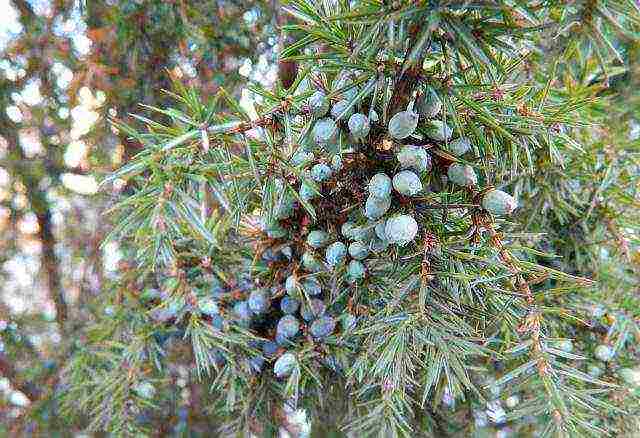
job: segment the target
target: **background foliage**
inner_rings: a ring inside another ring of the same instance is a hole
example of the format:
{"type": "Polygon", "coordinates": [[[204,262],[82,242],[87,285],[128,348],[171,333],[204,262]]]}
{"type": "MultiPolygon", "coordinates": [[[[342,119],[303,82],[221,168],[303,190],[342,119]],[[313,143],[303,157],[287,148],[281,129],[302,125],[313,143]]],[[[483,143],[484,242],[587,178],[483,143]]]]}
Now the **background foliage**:
{"type": "Polygon", "coordinates": [[[2,432],[13,436],[96,431],[115,434],[194,435],[243,433],[304,435],[282,404],[293,397],[311,420],[316,435],[441,436],[638,435],[638,382],[622,378],[621,369],[638,369],[638,222],[638,9],[632,0],[557,2],[332,2],[235,2],[216,1],[32,2],[11,0],[17,25],[2,49],[0,144],[3,290],[0,354],[2,432]],[[293,247],[294,266],[313,217],[331,232],[347,219],[328,215],[364,200],[367,179],[391,154],[382,143],[352,150],[345,144],[343,184],[356,189],[326,201],[301,202],[304,212],[284,225],[291,233],[282,241],[264,234],[252,215],[275,209],[276,175],[287,175],[296,191],[305,166],[291,166],[288,157],[306,144],[313,123],[304,104],[314,89],[326,89],[334,104],[345,92],[334,80],[351,70],[359,93],[348,100],[362,111],[375,107],[381,119],[368,138],[383,138],[389,117],[408,105],[413,91],[432,87],[441,97],[448,124],[472,140],[472,151],[461,160],[475,167],[483,187],[492,185],[515,195],[520,207],[506,220],[483,216],[474,190],[458,190],[441,178],[454,160],[446,142],[427,142],[435,166],[427,181],[430,196],[400,207],[419,218],[421,241],[391,252],[387,262],[369,261],[366,282],[340,286],[341,273],[329,276],[333,309],[358,315],[356,330],[342,329],[324,345],[303,341],[295,349],[299,365],[288,379],[274,379],[271,360],[257,377],[241,358],[256,356],[256,331],[234,324],[225,332],[211,331],[207,319],[192,307],[216,276],[229,286],[234,275],[251,267],[260,284],[281,284],[290,267],[263,255],[277,245],[293,247]],[[182,300],[178,318],[156,318],[157,302],[160,310],[182,300]],[[236,129],[239,121],[264,128],[260,137],[236,129]],[[119,168],[98,195],[94,183],[119,168]],[[615,355],[604,362],[596,349],[606,345],[615,355]],[[250,95],[257,101],[255,112],[243,104],[250,95]],[[298,64],[298,80],[291,82],[292,64],[298,64]],[[152,382],[151,395],[136,385],[152,382]],[[208,151],[200,134],[206,127],[208,151]]]}

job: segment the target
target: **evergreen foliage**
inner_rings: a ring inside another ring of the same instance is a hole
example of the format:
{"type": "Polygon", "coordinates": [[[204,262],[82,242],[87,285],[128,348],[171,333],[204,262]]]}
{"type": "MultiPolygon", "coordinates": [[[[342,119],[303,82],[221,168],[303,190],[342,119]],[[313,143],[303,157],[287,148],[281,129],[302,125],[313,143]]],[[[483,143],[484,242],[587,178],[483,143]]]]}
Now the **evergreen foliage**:
{"type": "Polygon", "coordinates": [[[259,101],[254,118],[224,89],[210,99],[174,81],[172,106],[157,108],[155,118],[142,118],[143,131],[117,121],[115,127],[145,147],[102,184],[125,178],[132,190],[111,209],[118,222],[108,239],[130,242],[130,260],[108,304],[116,310],[92,328],[66,372],[64,404],[70,412],[79,407],[93,419],[93,428],[123,435],[154,431],[153,415],[168,406],[191,403],[166,377],[186,364],[187,380],[204,389],[200,405],[220,426],[219,434],[308,436],[310,424],[318,437],[336,433],[358,436],[484,436],[497,428],[520,436],[631,436],[640,432],[636,417],[639,410],[638,215],[637,64],[640,11],[633,0],[594,0],[565,3],[516,1],[289,1],[284,8],[293,20],[280,29],[296,40],[281,51],[281,61],[297,67],[295,80],[283,80],[273,89],[248,85],[259,101]]]}

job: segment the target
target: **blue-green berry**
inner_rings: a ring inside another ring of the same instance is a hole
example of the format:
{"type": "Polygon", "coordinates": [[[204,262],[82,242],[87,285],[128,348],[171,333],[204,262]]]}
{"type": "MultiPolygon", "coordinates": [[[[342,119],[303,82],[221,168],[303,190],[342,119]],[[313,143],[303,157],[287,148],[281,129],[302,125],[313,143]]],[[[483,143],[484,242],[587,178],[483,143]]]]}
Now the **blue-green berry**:
{"type": "Polygon", "coordinates": [[[386,198],[390,196],[392,185],[391,179],[386,174],[382,173],[378,173],[372,177],[369,182],[368,187],[370,195],[379,198],[386,198]]]}
{"type": "Polygon", "coordinates": [[[306,151],[300,148],[291,156],[291,163],[295,166],[306,164],[312,162],[315,158],[314,153],[306,151]]]}
{"type": "Polygon", "coordinates": [[[265,359],[260,356],[255,356],[249,359],[249,365],[252,372],[256,373],[260,373],[264,365],[264,360],[265,359]]]}
{"type": "Polygon", "coordinates": [[[594,356],[598,359],[604,362],[606,362],[610,361],[613,357],[615,353],[613,349],[609,346],[604,344],[601,344],[596,347],[594,351],[594,356]]]}
{"type": "Polygon", "coordinates": [[[318,260],[313,253],[307,251],[307,252],[303,253],[302,258],[302,263],[304,268],[308,271],[313,272],[317,272],[323,270],[322,264],[318,260]]]}
{"type": "Polygon", "coordinates": [[[266,312],[269,308],[270,304],[270,300],[268,295],[266,291],[262,289],[257,289],[252,291],[248,299],[248,305],[252,312],[256,314],[261,314],[266,312]]]}
{"type": "Polygon", "coordinates": [[[330,118],[325,118],[317,121],[313,129],[313,138],[316,143],[320,145],[324,145],[335,142],[337,138],[338,134],[338,128],[334,120],[330,118]]]}
{"type": "Polygon", "coordinates": [[[398,139],[403,139],[408,137],[414,133],[417,127],[418,121],[418,114],[412,111],[401,111],[393,116],[390,120],[388,126],[389,135],[393,138],[398,139]]]}
{"type": "Polygon", "coordinates": [[[262,346],[262,350],[263,354],[266,358],[270,358],[275,357],[279,349],[278,344],[272,341],[265,341],[262,346]]]}
{"type": "Polygon", "coordinates": [[[382,220],[375,225],[374,230],[377,237],[382,240],[386,240],[387,238],[385,233],[385,229],[386,221],[382,220]]]}
{"type": "Polygon", "coordinates": [[[140,397],[147,399],[152,399],[156,393],[156,389],[154,385],[148,381],[144,381],[137,384],[133,386],[133,391],[140,397]]]}
{"type": "Polygon", "coordinates": [[[313,166],[311,170],[311,178],[319,182],[325,181],[331,177],[333,173],[332,169],[326,164],[320,163],[313,166]]]}
{"type": "Polygon", "coordinates": [[[296,199],[292,194],[288,193],[282,193],[279,198],[275,207],[274,216],[278,219],[285,219],[290,217],[294,213],[296,204],[296,199]]]}
{"type": "Polygon", "coordinates": [[[370,128],[370,123],[368,118],[364,114],[356,113],[351,115],[348,121],[349,130],[352,136],[356,139],[361,139],[365,137],[369,134],[370,128]]]}
{"type": "Polygon", "coordinates": [[[336,323],[335,319],[329,316],[321,316],[312,323],[309,330],[311,334],[314,338],[321,339],[326,337],[332,334],[335,329],[336,323]]]}
{"type": "Polygon", "coordinates": [[[449,166],[447,173],[447,175],[450,181],[455,184],[466,187],[474,187],[477,183],[477,176],[474,169],[470,165],[458,163],[454,163],[449,166]]]}
{"type": "Polygon", "coordinates": [[[296,357],[291,353],[285,353],[278,358],[274,365],[274,374],[279,378],[285,377],[291,374],[296,364],[296,357]]]}
{"type": "Polygon", "coordinates": [[[331,166],[334,171],[339,171],[342,169],[343,165],[342,159],[340,154],[335,154],[331,159],[331,166]]]}
{"type": "Polygon", "coordinates": [[[303,283],[303,289],[307,295],[312,296],[316,296],[321,294],[322,290],[321,284],[320,283],[317,279],[313,278],[307,278],[303,283]]]}
{"type": "Polygon", "coordinates": [[[201,313],[206,314],[204,315],[212,316],[219,313],[219,308],[215,300],[211,297],[203,297],[198,300],[198,307],[201,313]]]}
{"type": "Polygon", "coordinates": [[[351,330],[355,328],[357,323],[357,317],[349,313],[343,313],[341,320],[342,330],[345,331],[351,330]]]}
{"type": "Polygon", "coordinates": [[[430,120],[426,127],[427,136],[433,140],[442,141],[449,140],[453,134],[453,130],[444,122],[440,120],[430,120]]]}
{"type": "Polygon", "coordinates": [[[589,364],[587,368],[587,373],[591,376],[596,378],[601,376],[604,372],[604,370],[600,367],[596,365],[592,364],[589,364]]]}
{"type": "Polygon", "coordinates": [[[313,230],[308,234],[307,239],[307,244],[314,248],[320,248],[324,246],[328,243],[329,237],[328,233],[321,230],[313,230]]]}
{"type": "Polygon", "coordinates": [[[356,228],[356,225],[352,222],[345,222],[341,227],[341,234],[345,237],[349,239],[354,239],[354,237],[353,233],[356,228]]]}
{"type": "Polygon", "coordinates": [[[387,212],[391,204],[391,200],[390,196],[382,198],[370,195],[366,200],[364,214],[368,219],[373,220],[379,219],[381,217],[387,212]]]}
{"type": "Polygon", "coordinates": [[[301,315],[305,321],[309,322],[312,321],[325,313],[326,309],[326,305],[323,300],[316,298],[312,298],[308,304],[303,306],[301,313],[301,315]]]}
{"type": "Polygon", "coordinates": [[[308,102],[309,108],[313,116],[318,117],[322,117],[326,114],[329,109],[330,104],[329,100],[325,94],[321,91],[317,91],[309,97],[308,102]]]}
{"type": "Polygon", "coordinates": [[[328,264],[332,267],[339,265],[344,262],[347,253],[347,249],[344,243],[340,242],[335,242],[328,246],[325,253],[325,257],[328,264]]]}
{"type": "Polygon", "coordinates": [[[517,207],[517,202],[511,195],[499,190],[491,190],[484,195],[482,199],[482,207],[493,215],[501,216],[499,215],[510,215],[517,207]]]}
{"type": "Polygon", "coordinates": [[[408,215],[399,215],[390,218],[386,221],[385,232],[390,243],[393,243],[402,246],[412,241],[417,234],[418,228],[418,224],[412,216],[408,215]]]}
{"type": "Polygon", "coordinates": [[[285,288],[286,292],[290,295],[295,296],[298,294],[299,288],[299,283],[297,278],[293,273],[286,278],[285,283],[285,288]]]}
{"type": "Polygon", "coordinates": [[[413,169],[419,172],[425,172],[431,169],[432,165],[432,161],[430,156],[423,147],[413,145],[404,145],[396,156],[400,164],[403,169],[413,169]]]}
{"type": "Polygon", "coordinates": [[[235,315],[241,320],[249,320],[251,317],[251,311],[250,309],[247,301],[239,301],[233,307],[235,315]]]}
{"type": "Polygon", "coordinates": [[[339,101],[332,106],[331,111],[331,116],[335,119],[349,117],[353,111],[353,107],[349,108],[350,103],[349,100],[344,99],[339,101]]]}
{"type": "Polygon", "coordinates": [[[356,226],[353,230],[352,235],[354,240],[362,241],[367,242],[373,238],[375,234],[373,227],[368,225],[362,226],[356,226]]]}
{"type": "Polygon", "coordinates": [[[347,271],[347,275],[350,282],[355,282],[362,279],[365,277],[365,268],[363,263],[358,260],[353,260],[348,264],[347,271]]]}
{"type": "Polygon", "coordinates": [[[417,98],[415,106],[420,115],[426,118],[433,118],[441,111],[442,107],[442,103],[436,92],[430,87],[429,87],[417,98]]]}
{"type": "Polygon", "coordinates": [[[289,339],[294,337],[298,334],[300,326],[299,322],[294,316],[290,315],[286,315],[279,319],[276,329],[276,332],[282,336],[289,339]]]}
{"type": "Polygon", "coordinates": [[[350,256],[354,259],[359,260],[363,260],[368,256],[369,252],[369,248],[367,244],[359,241],[355,241],[350,244],[348,250],[350,256]]]}
{"type": "Polygon", "coordinates": [[[461,156],[468,152],[471,148],[471,144],[470,140],[466,137],[460,137],[448,143],[448,151],[453,155],[457,156],[461,156]]]}
{"type": "Polygon", "coordinates": [[[313,185],[307,180],[303,180],[300,187],[299,194],[302,199],[308,201],[313,199],[319,196],[319,193],[313,185]]]}
{"type": "Polygon", "coordinates": [[[374,237],[369,244],[369,249],[374,253],[378,254],[382,252],[387,249],[389,244],[388,240],[384,239],[385,240],[377,238],[379,237],[374,237]]]}
{"type": "Polygon", "coordinates": [[[286,296],[282,298],[280,304],[280,308],[283,313],[288,314],[293,314],[299,310],[300,303],[297,299],[289,297],[290,296],[286,296]]]}
{"type": "Polygon", "coordinates": [[[413,196],[419,193],[422,189],[422,184],[419,177],[415,173],[411,171],[406,170],[398,173],[393,177],[393,186],[396,191],[403,195],[408,196],[413,196]]]}

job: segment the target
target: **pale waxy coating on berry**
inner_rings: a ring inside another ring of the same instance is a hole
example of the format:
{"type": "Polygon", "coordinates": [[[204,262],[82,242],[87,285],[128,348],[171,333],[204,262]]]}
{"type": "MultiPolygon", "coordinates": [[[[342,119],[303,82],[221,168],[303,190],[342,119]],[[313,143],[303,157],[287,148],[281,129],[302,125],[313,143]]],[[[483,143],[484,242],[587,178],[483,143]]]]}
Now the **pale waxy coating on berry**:
{"type": "Polygon", "coordinates": [[[319,281],[317,279],[313,278],[309,278],[304,281],[302,286],[304,291],[310,296],[315,296],[319,295],[322,291],[321,285],[319,281]]]}
{"type": "Polygon", "coordinates": [[[251,311],[257,314],[265,313],[268,309],[270,305],[269,297],[266,291],[259,289],[255,289],[257,290],[252,291],[248,299],[248,304],[251,311]]]}
{"type": "Polygon", "coordinates": [[[317,121],[313,129],[313,138],[316,143],[320,145],[325,145],[336,141],[338,133],[338,128],[334,120],[330,118],[325,118],[317,121]]]}
{"type": "Polygon", "coordinates": [[[470,166],[465,164],[455,163],[450,165],[448,170],[447,175],[450,181],[455,184],[466,187],[474,187],[477,183],[477,176],[474,169],[470,166]]]}
{"type": "Polygon", "coordinates": [[[308,235],[306,240],[308,245],[316,249],[324,247],[328,243],[329,237],[328,233],[324,231],[320,230],[312,230],[308,235]]]}
{"type": "Polygon", "coordinates": [[[356,240],[365,242],[370,240],[374,235],[374,231],[372,226],[366,225],[361,226],[356,226],[352,232],[353,240],[356,240]]]}
{"type": "Polygon", "coordinates": [[[335,319],[329,316],[321,316],[312,323],[309,330],[313,337],[319,339],[324,338],[332,334],[335,329],[336,323],[335,319]]]}
{"type": "Polygon", "coordinates": [[[317,272],[323,270],[322,264],[318,260],[313,253],[307,251],[307,252],[303,253],[302,258],[302,263],[304,268],[308,271],[313,272],[317,272]]]}
{"type": "Polygon", "coordinates": [[[367,199],[365,205],[365,209],[364,213],[366,217],[372,220],[375,220],[381,217],[387,212],[390,207],[391,203],[391,198],[389,197],[381,198],[370,195],[367,199]]]}
{"type": "Polygon", "coordinates": [[[318,182],[324,181],[330,178],[333,174],[333,170],[328,165],[323,163],[320,163],[313,166],[311,170],[311,178],[318,182]]]}
{"type": "Polygon", "coordinates": [[[351,115],[348,121],[349,130],[352,136],[356,139],[361,139],[365,137],[369,134],[370,128],[370,123],[368,118],[364,114],[356,113],[351,115]]]}
{"type": "Polygon", "coordinates": [[[331,158],[331,168],[335,171],[337,172],[341,170],[343,166],[342,158],[341,155],[337,154],[331,158]]]}
{"type": "Polygon", "coordinates": [[[453,131],[446,123],[440,120],[430,120],[426,126],[426,130],[427,136],[433,140],[439,141],[443,141],[448,140],[452,137],[453,131]]]}
{"type": "Polygon", "coordinates": [[[353,111],[353,107],[349,108],[350,102],[346,99],[339,101],[332,106],[331,111],[331,115],[335,120],[347,118],[351,115],[353,111]]]}
{"type": "Polygon", "coordinates": [[[348,251],[350,256],[354,259],[359,260],[363,260],[368,256],[369,252],[369,248],[367,244],[363,242],[358,241],[352,242],[349,246],[348,251]]]}
{"type": "Polygon", "coordinates": [[[237,302],[234,306],[234,312],[236,315],[240,320],[247,320],[251,318],[251,312],[249,307],[247,301],[239,301],[241,302],[237,302]]]}
{"type": "Polygon", "coordinates": [[[291,353],[285,353],[278,358],[274,365],[274,374],[279,378],[285,377],[291,374],[296,364],[296,357],[291,353]]]}
{"type": "Polygon", "coordinates": [[[152,399],[156,393],[156,389],[154,385],[149,382],[145,381],[137,384],[133,386],[133,391],[140,397],[147,399],[152,399]]]}
{"type": "Polygon", "coordinates": [[[348,239],[354,239],[354,237],[353,233],[356,228],[356,225],[352,222],[347,221],[349,222],[342,223],[344,224],[341,227],[341,234],[348,239]]]}
{"type": "Polygon", "coordinates": [[[422,93],[417,98],[415,107],[421,116],[427,118],[433,118],[441,111],[442,107],[442,103],[436,92],[430,87],[422,93]]]}
{"type": "Polygon", "coordinates": [[[387,239],[379,239],[378,237],[374,237],[369,243],[369,249],[373,252],[377,254],[378,254],[387,249],[389,245],[389,243],[387,239]]]}
{"type": "Polygon", "coordinates": [[[282,336],[289,339],[295,337],[299,331],[300,325],[299,321],[295,317],[291,315],[286,315],[279,319],[276,329],[276,332],[282,336]]]}
{"type": "Polygon", "coordinates": [[[376,224],[376,225],[374,229],[375,233],[378,238],[382,240],[386,240],[387,238],[385,232],[385,228],[386,222],[383,220],[376,224]]]}
{"type": "Polygon", "coordinates": [[[455,139],[448,143],[447,149],[452,155],[457,156],[461,156],[468,152],[471,148],[471,144],[470,140],[466,137],[460,137],[455,139]]]}
{"type": "Polygon", "coordinates": [[[408,196],[413,196],[419,193],[423,189],[420,179],[414,172],[406,170],[398,173],[393,177],[393,186],[396,191],[403,195],[408,196]]]}
{"type": "Polygon", "coordinates": [[[285,288],[286,292],[290,295],[296,295],[298,292],[299,287],[299,283],[296,276],[293,273],[286,278],[285,283],[285,288]]]}
{"type": "Polygon", "coordinates": [[[389,135],[393,138],[398,139],[403,139],[408,137],[414,133],[417,127],[418,121],[418,114],[412,111],[401,111],[393,116],[389,121],[388,128],[389,135]]]}
{"type": "Polygon", "coordinates": [[[431,169],[432,165],[431,157],[429,155],[422,147],[414,145],[404,145],[396,156],[400,164],[403,169],[412,169],[418,172],[425,172],[431,169]]]}
{"type": "Polygon", "coordinates": [[[379,198],[384,198],[389,197],[391,192],[392,186],[392,181],[390,177],[383,173],[379,173],[372,176],[370,180],[368,186],[369,191],[370,195],[379,198]]]}
{"type": "Polygon", "coordinates": [[[606,362],[610,361],[613,357],[614,355],[614,351],[611,347],[607,345],[601,344],[596,347],[594,351],[594,356],[599,360],[606,362]]]}
{"type": "Polygon", "coordinates": [[[316,117],[321,117],[325,115],[329,109],[330,104],[329,100],[325,94],[321,91],[317,91],[309,97],[308,104],[312,115],[316,117]]]}
{"type": "Polygon", "coordinates": [[[280,304],[280,308],[283,313],[288,314],[294,314],[298,310],[300,306],[300,302],[296,299],[288,296],[282,298],[280,304]]]}
{"type": "Polygon", "coordinates": [[[363,264],[358,260],[353,260],[348,264],[347,271],[347,275],[350,281],[353,282],[363,279],[365,275],[365,268],[363,264]]]}
{"type": "Polygon", "coordinates": [[[504,215],[510,215],[517,207],[517,201],[509,194],[499,190],[492,190],[483,195],[482,201],[482,207],[491,214],[499,216],[504,215]]]}
{"type": "Polygon", "coordinates": [[[333,267],[338,265],[344,262],[347,253],[347,249],[344,243],[340,242],[335,242],[327,247],[325,254],[325,257],[328,264],[333,267]]]}
{"type": "Polygon", "coordinates": [[[291,163],[295,166],[306,164],[311,162],[316,158],[313,152],[306,151],[301,149],[298,149],[291,158],[291,163]]]}
{"type": "Polygon", "coordinates": [[[414,240],[417,234],[418,228],[418,224],[412,216],[408,215],[399,215],[390,218],[386,221],[385,232],[390,243],[396,244],[402,246],[414,240]]]}
{"type": "Polygon", "coordinates": [[[300,197],[304,200],[309,201],[315,198],[319,197],[319,193],[313,186],[310,182],[304,180],[301,184],[299,192],[300,197]]]}

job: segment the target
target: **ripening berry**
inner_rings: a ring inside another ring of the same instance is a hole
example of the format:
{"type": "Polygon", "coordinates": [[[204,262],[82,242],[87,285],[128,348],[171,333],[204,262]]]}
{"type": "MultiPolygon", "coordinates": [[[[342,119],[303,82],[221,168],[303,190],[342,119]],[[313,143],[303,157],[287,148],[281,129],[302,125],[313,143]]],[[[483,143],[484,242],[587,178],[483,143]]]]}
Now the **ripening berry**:
{"type": "Polygon", "coordinates": [[[341,232],[343,236],[349,239],[354,239],[354,237],[353,232],[356,227],[356,225],[352,222],[345,222],[341,227],[341,232]]]}
{"type": "Polygon", "coordinates": [[[325,94],[321,91],[317,91],[309,97],[308,103],[311,114],[315,117],[322,117],[326,114],[329,109],[330,104],[328,99],[325,94]]]}
{"type": "Polygon", "coordinates": [[[627,384],[635,387],[640,386],[640,370],[631,368],[621,368],[618,372],[618,374],[623,381],[627,384]]]}
{"type": "Polygon", "coordinates": [[[235,315],[241,320],[249,320],[251,317],[251,311],[250,309],[247,301],[240,301],[235,304],[233,308],[234,310],[235,315]]]}
{"type": "Polygon", "coordinates": [[[412,196],[418,194],[422,189],[422,184],[419,177],[415,173],[411,171],[406,170],[398,173],[393,177],[393,186],[396,191],[403,195],[408,196],[412,196]]]}
{"type": "Polygon", "coordinates": [[[348,121],[349,130],[352,136],[356,139],[361,139],[365,137],[369,134],[370,128],[370,123],[368,118],[364,114],[356,113],[351,115],[348,121]]]}
{"type": "Polygon", "coordinates": [[[414,133],[417,127],[418,121],[418,115],[412,111],[403,111],[394,115],[390,120],[388,126],[389,135],[396,139],[403,139],[408,137],[414,133]]]}
{"type": "Polygon", "coordinates": [[[426,129],[427,136],[433,140],[440,141],[444,141],[450,139],[453,133],[452,129],[444,122],[440,120],[432,120],[427,124],[426,129]]]}
{"type": "Polygon", "coordinates": [[[327,165],[323,163],[320,163],[313,166],[311,170],[311,178],[319,182],[325,181],[331,177],[333,173],[332,169],[327,165]]]}
{"type": "Polygon", "coordinates": [[[270,303],[269,297],[266,291],[261,289],[257,289],[252,291],[248,299],[248,305],[252,312],[256,314],[260,314],[264,313],[269,309],[270,303]]]}
{"type": "Polygon", "coordinates": [[[376,224],[376,225],[374,229],[375,233],[378,238],[382,240],[386,240],[387,238],[385,232],[385,228],[386,222],[383,220],[376,224]]]}
{"type": "Polygon", "coordinates": [[[352,260],[348,265],[347,270],[347,274],[348,278],[351,282],[355,282],[364,278],[365,274],[365,268],[362,262],[356,260],[352,260]]]}
{"type": "Polygon", "coordinates": [[[573,351],[573,344],[571,340],[565,339],[566,340],[562,340],[555,343],[554,347],[565,352],[569,353],[573,351]]]}
{"type": "Polygon", "coordinates": [[[314,338],[321,339],[326,337],[332,334],[335,329],[336,323],[335,319],[329,316],[321,316],[312,323],[309,330],[311,334],[314,338]]]}
{"type": "Polygon", "coordinates": [[[329,143],[335,142],[338,132],[338,128],[334,120],[329,118],[325,118],[316,122],[316,123],[313,129],[313,137],[315,142],[320,145],[325,145],[329,143]]]}
{"type": "Polygon", "coordinates": [[[217,304],[212,297],[205,297],[198,300],[198,307],[201,313],[206,314],[204,315],[212,316],[219,313],[219,309],[217,304]]]}
{"type": "Polygon", "coordinates": [[[347,253],[347,249],[344,243],[340,242],[335,242],[328,246],[325,252],[325,257],[328,264],[332,267],[336,266],[344,262],[347,253]]]}
{"type": "Polygon", "coordinates": [[[313,278],[307,278],[303,283],[303,288],[306,294],[310,296],[316,296],[321,294],[322,290],[320,282],[317,279],[313,278]]]}
{"type": "Polygon", "coordinates": [[[295,152],[291,158],[291,163],[295,166],[306,164],[312,162],[315,158],[314,152],[309,152],[304,150],[300,148],[295,152]]]}
{"type": "Polygon", "coordinates": [[[455,184],[466,187],[471,187],[477,185],[477,176],[474,169],[470,166],[465,164],[458,163],[454,163],[449,166],[447,173],[447,175],[450,181],[455,184]]]}
{"type": "Polygon", "coordinates": [[[613,358],[614,354],[614,350],[609,346],[604,344],[601,344],[596,347],[594,351],[594,356],[598,359],[604,362],[608,362],[609,361],[613,358]]]}
{"type": "Polygon", "coordinates": [[[413,169],[418,172],[425,172],[430,170],[432,166],[431,158],[427,152],[422,147],[413,145],[405,145],[397,154],[396,156],[400,164],[403,169],[413,169]]]}
{"type": "Polygon", "coordinates": [[[285,289],[287,293],[288,294],[293,296],[297,295],[299,287],[299,283],[296,276],[293,273],[286,278],[285,283],[285,289]]]}
{"type": "Polygon", "coordinates": [[[280,308],[283,313],[288,314],[294,314],[299,309],[300,303],[297,299],[289,297],[290,296],[287,296],[283,297],[280,303],[280,308]]]}
{"type": "Polygon", "coordinates": [[[499,190],[491,190],[484,195],[482,199],[482,207],[490,213],[494,215],[510,215],[517,207],[517,202],[511,195],[499,190]]]}
{"type": "Polygon", "coordinates": [[[470,140],[466,137],[460,137],[448,143],[448,150],[452,155],[457,156],[461,156],[468,152],[471,148],[470,140]]]}
{"type": "Polygon", "coordinates": [[[337,172],[341,170],[343,166],[341,155],[337,154],[331,158],[331,166],[333,170],[337,172]]]}
{"type": "Polygon", "coordinates": [[[440,112],[442,107],[442,103],[437,94],[431,87],[429,87],[417,98],[415,107],[419,114],[425,118],[433,118],[440,112]]]}
{"type": "Polygon", "coordinates": [[[412,216],[408,215],[399,215],[388,219],[385,228],[385,234],[387,235],[389,242],[402,246],[412,241],[417,234],[418,228],[418,224],[412,216]]]}
{"type": "Polygon", "coordinates": [[[604,370],[600,367],[596,365],[592,364],[589,364],[587,368],[587,373],[591,376],[596,378],[601,376],[604,372],[604,370]]]}
{"type": "Polygon", "coordinates": [[[386,239],[380,239],[376,237],[370,241],[369,245],[369,249],[374,253],[378,254],[387,249],[389,244],[388,240],[386,239]]]}
{"type": "Polygon", "coordinates": [[[309,322],[312,321],[325,313],[326,309],[326,304],[320,299],[314,298],[309,301],[310,302],[302,307],[301,315],[305,321],[309,322]]]}
{"type": "Polygon", "coordinates": [[[366,258],[369,253],[369,249],[368,245],[364,243],[359,241],[355,241],[350,244],[348,250],[350,256],[354,259],[358,260],[362,260],[366,258]]]}
{"type": "Polygon", "coordinates": [[[323,269],[322,265],[316,258],[313,253],[309,252],[305,252],[302,256],[302,261],[303,267],[307,270],[311,272],[317,272],[323,269]]]}
{"type": "Polygon", "coordinates": [[[369,116],[368,117],[371,122],[375,122],[374,123],[379,121],[379,116],[375,110],[376,109],[371,108],[369,112],[369,116]]]}
{"type": "Polygon", "coordinates": [[[275,357],[279,349],[278,344],[272,341],[265,341],[262,346],[262,350],[263,354],[266,358],[270,358],[275,357]]]}
{"type": "Polygon", "coordinates": [[[370,195],[367,199],[365,204],[365,208],[364,215],[371,220],[376,220],[383,216],[389,209],[391,204],[391,200],[390,196],[382,198],[377,197],[370,195]]]}
{"type": "Polygon", "coordinates": [[[374,237],[375,233],[372,226],[356,226],[352,232],[353,240],[356,240],[360,241],[367,242],[374,237]]]}
{"type": "Polygon", "coordinates": [[[328,243],[329,237],[328,233],[321,230],[315,230],[310,232],[307,238],[307,244],[314,248],[320,248],[324,246],[328,243]]]}
{"type": "Polygon", "coordinates": [[[295,337],[299,331],[300,325],[298,321],[294,316],[290,315],[286,315],[279,319],[275,332],[288,339],[295,337]]]}
{"type": "Polygon", "coordinates": [[[302,199],[306,201],[312,200],[313,199],[319,196],[319,195],[318,191],[314,188],[312,184],[305,180],[303,180],[300,187],[299,194],[302,199]]]}
{"type": "Polygon", "coordinates": [[[339,117],[341,118],[345,118],[351,115],[353,111],[353,107],[349,108],[350,103],[349,100],[344,99],[339,101],[332,106],[331,111],[331,116],[337,121],[339,117]]]}
{"type": "Polygon", "coordinates": [[[137,384],[132,387],[133,391],[140,397],[147,399],[152,399],[156,393],[156,389],[154,385],[148,381],[144,381],[137,384]]]}
{"type": "Polygon", "coordinates": [[[285,377],[291,374],[296,364],[296,357],[291,353],[285,353],[278,358],[274,365],[274,374],[279,378],[285,377]]]}
{"type": "Polygon", "coordinates": [[[386,198],[390,196],[392,185],[391,179],[386,174],[382,173],[378,173],[372,177],[369,182],[368,187],[370,195],[379,198],[386,198]]]}

